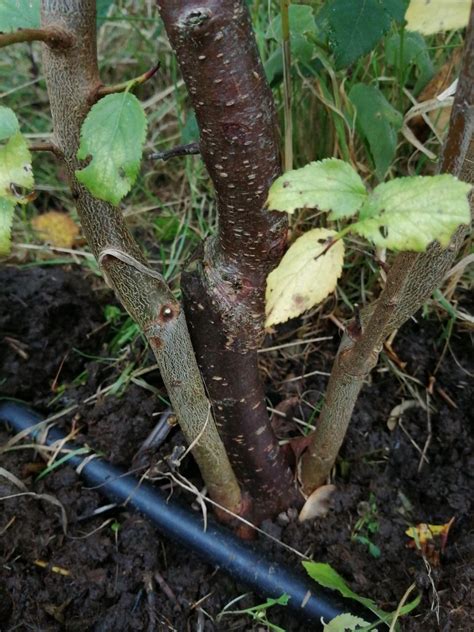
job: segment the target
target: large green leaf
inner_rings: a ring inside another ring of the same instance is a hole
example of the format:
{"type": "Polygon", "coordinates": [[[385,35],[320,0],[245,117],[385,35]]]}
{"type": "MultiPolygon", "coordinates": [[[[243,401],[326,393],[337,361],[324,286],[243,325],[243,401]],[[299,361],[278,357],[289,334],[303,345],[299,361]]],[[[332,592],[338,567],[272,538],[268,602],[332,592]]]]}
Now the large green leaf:
{"type": "Polygon", "coordinates": [[[76,157],[81,160],[91,157],[90,163],[81,170],[76,171],[76,177],[96,197],[116,205],[130,190],[138,175],[146,132],[147,124],[146,116],[140,103],[134,95],[127,92],[105,96],[92,107],[82,126],[80,146],[76,157]]]}
{"type": "Polygon", "coordinates": [[[293,213],[297,208],[316,207],[323,211],[331,211],[329,219],[337,219],[353,216],[367,199],[367,193],[363,182],[355,170],[346,162],[336,159],[327,159],[310,163],[302,168],[288,172],[276,180],[270,189],[267,203],[268,209],[293,213]]]}
{"type": "Polygon", "coordinates": [[[8,199],[0,197],[0,257],[9,254],[11,245],[11,230],[13,219],[14,206],[15,206],[14,202],[8,199]]]}
{"type": "Polygon", "coordinates": [[[397,133],[403,122],[403,117],[386,99],[380,90],[374,86],[358,83],[353,86],[349,93],[349,98],[356,108],[357,112],[356,124],[360,134],[367,139],[375,166],[376,174],[379,180],[383,180],[387,171],[391,164],[395,155],[397,143],[397,133]]]}
{"type": "Polygon", "coordinates": [[[38,28],[40,24],[40,0],[0,0],[0,32],[10,32],[22,28],[38,28]]]}
{"type": "Polygon", "coordinates": [[[337,69],[346,67],[355,62],[358,58],[374,49],[377,43],[390,27],[393,19],[402,22],[406,4],[405,0],[328,0],[318,14],[316,20],[320,29],[329,33],[329,44],[334,56],[337,69]]]}
{"type": "Polygon", "coordinates": [[[448,174],[429,177],[418,176],[396,179],[378,186],[361,209],[358,222],[352,226],[352,230],[371,241],[377,246],[397,250],[424,251],[433,240],[437,240],[443,247],[447,246],[454,232],[460,224],[468,224],[470,220],[470,210],[468,195],[472,186],[448,174]]]}
{"type": "Polygon", "coordinates": [[[268,275],[266,290],[266,327],[284,322],[301,314],[323,300],[333,291],[342,272],[344,255],[344,246],[342,240],[337,241],[327,250],[327,241],[337,233],[323,228],[316,228],[305,233],[292,244],[276,268],[268,275]]]}
{"type": "Polygon", "coordinates": [[[31,164],[31,155],[24,137],[18,130],[11,136],[6,144],[0,147],[0,198],[7,198],[14,202],[21,202],[21,189],[32,189],[34,182],[31,164]]]}

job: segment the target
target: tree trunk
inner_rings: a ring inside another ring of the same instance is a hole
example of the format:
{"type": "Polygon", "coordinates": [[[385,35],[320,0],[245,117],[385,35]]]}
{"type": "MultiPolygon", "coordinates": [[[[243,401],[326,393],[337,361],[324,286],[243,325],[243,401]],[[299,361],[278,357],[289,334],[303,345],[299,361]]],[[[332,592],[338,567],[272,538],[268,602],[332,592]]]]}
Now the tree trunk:
{"type": "Polygon", "coordinates": [[[96,0],[42,0],[42,28],[60,29],[71,36],[72,42],[68,48],[53,48],[43,44],[43,63],[53,119],[54,140],[60,152],[62,165],[65,169],[87,241],[123,305],[141,327],[154,352],[173,407],[188,442],[195,443],[193,452],[211,496],[215,501],[234,512],[239,512],[241,508],[240,490],[214,422],[195,360],[183,312],[163,278],[147,268],[147,262],[127,228],[120,210],[105,202],[95,199],[76,179],[74,171],[82,166],[76,158],[82,122],[90,109],[91,99],[100,85],[96,52],[96,0]]]}
{"type": "MultiPolygon", "coordinates": [[[[357,398],[365,380],[377,362],[379,353],[386,338],[410,318],[439,285],[450,268],[467,234],[467,228],[463,226],[457,230],[448,248],[444,249],[435,241],[425,253],[401,253],[396,257],[387,277],[387,281],[379,299],[362,315],[363,333],[357,340],[353,340],[346,334],[340,346],[330,378],[322,411],[310,445],[301,462],[301,477],[305,491],[309,493],[325,481],[334,463],[345,436],[357,398]]],[[[452,174],[469,183],[474,183],[474,11],[473,7],[467,32],[462,67],[454,103],[440,171],[452,174]]],[[[471,209],[473,198],[471,193],[471,209]]]]}
{"type": "Polygon", "coordinates": [[[287,225],[285,216],[264,210],[269,185],[281,172],[274,102],[258,54],[245,0],[157,0],[172,47],[175,51],[195,111],[201,134],[200,147],[202,156],[215,188],[218,205],[218,234],[205,242],[193,270],[183,275],[184,305],[194,347],[212,405],[219,430],[242,486],[254,499],[253,517],[257,519],[274,514],[295,502],[297,495],[291,471],[280,449],[270,425],[257,364],[257,349],[263,338],[265,284],[268,273],[278,264],[286,245],[287,225]]]}

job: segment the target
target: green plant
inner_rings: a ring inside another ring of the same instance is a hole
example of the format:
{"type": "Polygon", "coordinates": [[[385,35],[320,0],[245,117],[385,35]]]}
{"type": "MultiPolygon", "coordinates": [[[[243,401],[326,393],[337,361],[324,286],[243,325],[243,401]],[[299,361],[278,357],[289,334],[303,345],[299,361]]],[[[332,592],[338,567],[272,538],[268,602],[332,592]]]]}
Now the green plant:
{"type": "MultiPolygon", "coordinates": [[[[267,611],[277,605],[284,606],[288,604],[289,599],[288,595],[285,594],[275,599],[268,598],[264,603],[244,609],[236,610],[230,610],[230,607],[235,604],[237,600],[234,600],[224,608],[217,618],[218,623],[226,616],[247,614],[255,623],[266,626],[266,628],[274,632],[285,632],[285,630],[279,626],[272,623],[267,619],[267,611]]],[[[237,599],[241,599],[244,595],[237,599]]]]}
{"type": "Polygon", "coordinates": [[[379,525],[376,499],[373,494],[371,494],[368,502],[361,502],[358,507],[358,512],[360,516],[353,529],[351,539],[356,542],[366,545],[371,555],[375,558],[380,557],[381,553],[380,548],[371,541],[371,537],[379,531],[379,525]]]}
{"type": "MultiPolygon", "coordinates": [[[[49,96],[54,134],[51,140],[40,146],[29,145],[11,108],[0,109],[0,248],[8,252],[14,207],[31,202],[33,185],[30,150],[47,150],[55,157],[65,174],[88,243],[105,278],[131,317],[117,331],[117,348],[142,331],[155,355],[171,402],[202,473],[209,495],[223,510],[257,522],[303,500],[288,459],[270,425],[256,356],[267,328],[300,314],[325,298],[334,289],[343,269],[344,237],[350,234],[367,240],[371,247],[396,251],[380,296],[349,324],[331,376],[318,423],[298,468],[302,490],[307,495],[324,482],[337,456],[360,388],[375,363],[384,340],[416,311],[439,284],[463,242],[469,217],[468,195],[472,182],[472,108],[472,73],[474,50],[472,17],[467,34],[464,58],[440,175],[391,178],[402,117],[378,85],[365,85],[362,59],[384,36],[393,38],[391,61],[401,78],[415,58],[414,81],[425,80],[431,70],[426,59],[409,49],[424,51],[419,39],[406,36],[402,25],[406,6],[402,0],[372,0],[359,5],[342,0],[331,0],[315,13],[311,7],[281,3],[281,17],[274,19],[258,43],[269,52],[265,68],[276,90],[283,78],[286,166],[293,164],[295,77],[318,76],[318,99],[329,109],[333,142],[344,161],[333,157],[281,175],[275,104],[260,62],[246,3],[240,0],[220,4],[207,0],[195,6],[186,2],[158,1],[160,12],[196,117],[182,113],[180,135],[195,145],[172,149],[173,157],[199,151],[216,190],[218,223],[216,234],[207,235],[209,224],[200,216],[200,231],[205,237],[181,277],[182,302],[170,286],[187,233],[186,224],[155,222],[156,235],[164,242],[171,238],[176,248],[163,275],[151,267],[128,227],[119,206],[133,186],[141,186],[140,168],[148,124],[144,107],[134,93],[156,72],[156,67],[134,79],[105,87],[100,80],[96,51],[97,4],[92,0],[45,0],[29,3],[30,11],[17,13],[13,0],[2,5],[0,47],[21,42],[43,41],[43,69],[49,96]],[[321,225],[295,240],[286,252],[288,216],[304,207],[317,210],[321,225]],[[378,183],[373,189],[366,168],[355,171],[354,121],[378,183]],[[335,71],[350,66],[352,75],[347,95],[338,84],[335,71]],[[200,131],[197,145],[193,119],[200,131]]],[[[136,367],[130,362],[109,391],[122,394],[136,367]]],[[[116,327],[119,314],[109,311],[108,320],[116,327]]],[[[377,68],[376,54],[369,60],[377,68]]]]}

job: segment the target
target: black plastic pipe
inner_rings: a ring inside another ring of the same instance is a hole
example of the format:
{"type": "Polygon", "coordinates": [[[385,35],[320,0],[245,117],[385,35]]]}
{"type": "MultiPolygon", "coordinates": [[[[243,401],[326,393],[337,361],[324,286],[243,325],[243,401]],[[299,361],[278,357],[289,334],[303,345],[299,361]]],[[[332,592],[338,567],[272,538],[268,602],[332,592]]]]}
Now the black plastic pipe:
{"type": "MultiPolygon", "coordinates": [[[[311,630],[322,629],[321,618],[326,623],[341,613],[355,611],[354,603],[339,599],[336,594],[323,589],[303,575],[281,564],[268,560],[253,546],[240,540],[228,530],[209,519],[204,531],[202,517],[175,501],[168,500],[148,482],[139,483],[137,478],[97,457],[90,459],[90,455],[74,455],[66,462],[76,467],[89,458],[80,471],[81,475],[90,485],[99,485],[99,491],[114,502],[127,502],[127,506],[145,515],[164,535],[194,551],[205,561],[220,568],[262,596],[276,598],[285,593],[290,597],[287,607],[300,617],[312,622],[311,630]]],[[[0,403],[0,420],[8,424],[17,432],[30,429],[43,420],[41,416],[29,409],[16,403],[4,401],[0,403]]],[[[65,438],[64,433],[53,427],[47,434],[46,445],[65,438]]],[[[63,447],[69,450],[78,449],[74,444],[68,443],[63,447]]],[[[364,619],[371,620],[370,612],[364,611],[364,619]]],[[[29,434],[35,439],[38,433],[33,428],[29,434]]]]}

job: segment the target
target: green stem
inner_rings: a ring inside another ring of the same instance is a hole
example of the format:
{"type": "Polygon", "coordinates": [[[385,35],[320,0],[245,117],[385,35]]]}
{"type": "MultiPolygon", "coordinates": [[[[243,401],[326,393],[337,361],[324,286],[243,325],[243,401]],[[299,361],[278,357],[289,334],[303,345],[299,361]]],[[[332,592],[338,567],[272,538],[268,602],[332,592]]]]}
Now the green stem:
{"type": "Polygon", "coordinates": [[[293,167],[293,136],[292,113],[292,93],[291,70],[291,44],[290,33],[289,10],[290,0],[281,0],[282,49],[283,61],[283,76],[284,98],[284,171],[290,171],[293,167]]]}

